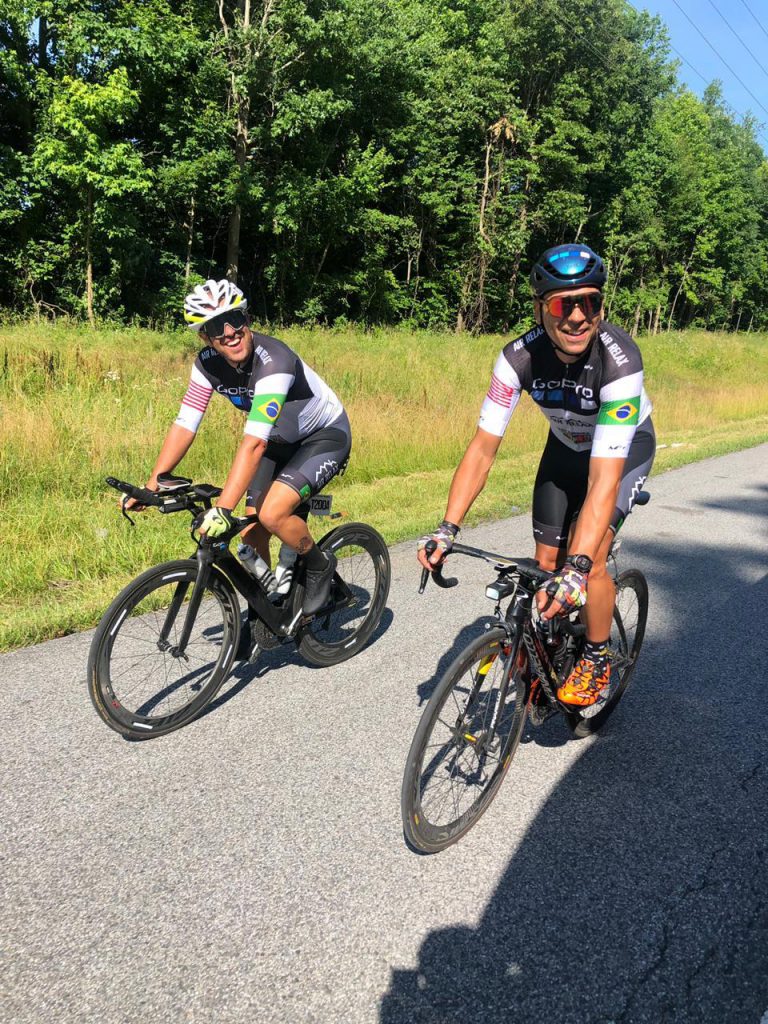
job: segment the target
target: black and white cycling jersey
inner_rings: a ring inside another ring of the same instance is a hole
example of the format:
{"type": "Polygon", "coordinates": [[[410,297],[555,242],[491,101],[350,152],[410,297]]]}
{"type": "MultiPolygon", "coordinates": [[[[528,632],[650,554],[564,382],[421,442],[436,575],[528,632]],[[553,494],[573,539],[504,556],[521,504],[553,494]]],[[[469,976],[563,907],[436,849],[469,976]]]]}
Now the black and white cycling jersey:
{"type": "Polygon", "coordinates": [[[263,439],[285,444],[295,443],[330,425],[343,414],[343,406],[333,390],[288,346],[280,340],[253,332],[254,350],[252,357],[241,367],[234,367],[212,347],[203,348],[194,363],[187,392],[175,424],[196,433],[214,391],[221,394],[239,409],[248,414],[244,433],[263,439]]]}
{"type": "Polygon", "coordinates": [[[652,407],[643,385],[643,365],[639,348],[626,332],[612,324],[602,321],[589,348],[576,362],[566,364],[559,359],[543,327],[539,326],[508,343],[496,361],[489,389],[481,409],[479,427],[497,436],[503,436],[522,392],[528,392],[547,418],[554,436],[571,450],[608,458],[626,458],[638,425],[649,419],[652,407]]]}

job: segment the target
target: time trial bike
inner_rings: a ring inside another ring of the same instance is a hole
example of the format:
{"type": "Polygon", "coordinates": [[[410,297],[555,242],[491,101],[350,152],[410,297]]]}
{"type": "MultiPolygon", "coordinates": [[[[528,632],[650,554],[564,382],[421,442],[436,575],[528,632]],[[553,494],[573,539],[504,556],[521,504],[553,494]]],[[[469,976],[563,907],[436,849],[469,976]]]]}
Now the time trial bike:
{"type": "Polygon", "coordinates": [[[103,615],[92,640],[87,671],[90,698],[104,723],[127,738],[144,739],[165,735],[193,720],[213,700],[231,669],[239,647],[241,626],[240,595],[249,607],[259,645],[263,649],[294,641],[304,659],[315,666],[330,666],[348,659],[361,650],[380,622],[388,597],[391,573],[389,553],[383,538],[370,525],[348,522],[328,531],[317,543],[322,550],[333,552],[338,561],[327,605],[310,617],[302,614],[305,575],[302,558],[297,558],[290,590],[283,596],[272,594],[229,549],[230,542],[258,517],[235,518],[232,528],[214,540],[197,534],[194,524],[221,492],[221,488],[166,474],[160,478],[157,492],[109,477],[106,482],[125,495],[166,514],[186,511],[193,516],[192,536],[197,548],[190,558],[166,562],[145,571],[122,590],[103,615]]]}

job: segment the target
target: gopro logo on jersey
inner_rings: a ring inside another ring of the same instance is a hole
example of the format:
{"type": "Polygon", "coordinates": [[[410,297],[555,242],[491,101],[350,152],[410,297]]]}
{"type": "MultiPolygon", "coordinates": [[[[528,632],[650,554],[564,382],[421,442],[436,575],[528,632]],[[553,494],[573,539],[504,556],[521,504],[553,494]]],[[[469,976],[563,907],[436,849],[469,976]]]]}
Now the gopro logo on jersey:
{"type": "Polygon", "coordinates": [[[546,381],[540,378],[533,380],[532,387],[538,391],[553,391],[558,390],[573,389],[575,394],[587,399],[593,398],[593,389],[567,379],[546,381]]]}

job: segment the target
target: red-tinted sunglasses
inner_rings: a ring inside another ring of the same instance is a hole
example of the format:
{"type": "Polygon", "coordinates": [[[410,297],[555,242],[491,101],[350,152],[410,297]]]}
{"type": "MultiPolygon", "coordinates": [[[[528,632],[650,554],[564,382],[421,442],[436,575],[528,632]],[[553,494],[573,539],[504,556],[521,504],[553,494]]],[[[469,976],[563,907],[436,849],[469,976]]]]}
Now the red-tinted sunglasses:
{"type": "Polygon", "coordinates": [[[600,314],[604,298],[600,292],[591,292],[579,295],[563,295],[543,300],[548,313],[559,320],[564,320],[569,318],[576,307],[580,307],[585,317],[591,320],[600,314]]]}

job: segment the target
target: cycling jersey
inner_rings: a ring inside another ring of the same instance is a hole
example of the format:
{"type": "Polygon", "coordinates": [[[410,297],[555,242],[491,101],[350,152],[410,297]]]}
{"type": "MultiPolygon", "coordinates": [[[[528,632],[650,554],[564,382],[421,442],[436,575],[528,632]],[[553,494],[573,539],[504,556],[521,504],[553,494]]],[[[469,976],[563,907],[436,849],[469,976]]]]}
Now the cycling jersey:
{"type": "Polygon", "coordinates": [[[248,414],[244,433],[261,439],[287,444],[295,443],[332,424],[343,412],[343,405],[329,386],[288,346],[277,339],[253,332],[254,351],[250,359],[241,367],[234,367],[212,347],[206,347],[199,353],[192,370],[188,389],[175,424],[196,433],[214,391],[225,396],[234,406],[248,414]]]}
{"type": "Polygon", "coordinates": [[[639,348],[626,332],[612,324],[602,321],[589,348],[576,362],[566,364],[560,360],[543,327],[539,326],[507,344],[496,361],[490,386],[481,410],[479,428],[502,437],[523,390],[528,392],[547,418],[553,435],[570,449],[599,457],[626,458],[637,427],[649,418],[652,407],[643,387],[643,366],[639,348]]]}

